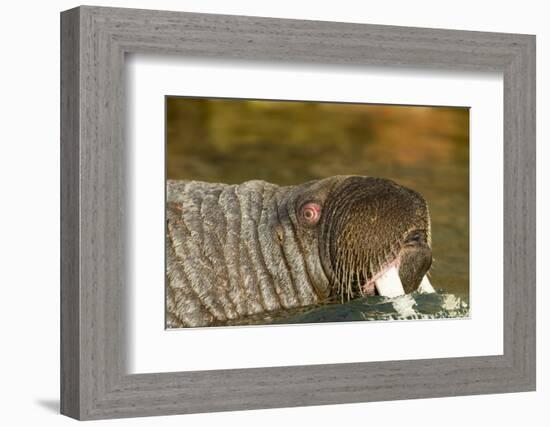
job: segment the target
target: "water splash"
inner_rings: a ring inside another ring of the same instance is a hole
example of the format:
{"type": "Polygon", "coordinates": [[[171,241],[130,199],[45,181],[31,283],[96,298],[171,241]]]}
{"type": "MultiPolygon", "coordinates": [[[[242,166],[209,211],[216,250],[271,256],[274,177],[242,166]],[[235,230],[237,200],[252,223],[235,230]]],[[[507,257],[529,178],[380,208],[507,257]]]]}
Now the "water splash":
{"type": "Polygon", "coordinates": [[[378,296],[367,297],[353,300],[345,304],[335,304],[318,307],[291,317],[276,323],[307,323],[330,322],[342,322],[366,320],[368,321],[397,320],[444,319],[469,317],[470,309],[467,300],[459,296],[448,293],[441,289],[437,289],[435,293],[414,293],[393,298],[378,296]]]}

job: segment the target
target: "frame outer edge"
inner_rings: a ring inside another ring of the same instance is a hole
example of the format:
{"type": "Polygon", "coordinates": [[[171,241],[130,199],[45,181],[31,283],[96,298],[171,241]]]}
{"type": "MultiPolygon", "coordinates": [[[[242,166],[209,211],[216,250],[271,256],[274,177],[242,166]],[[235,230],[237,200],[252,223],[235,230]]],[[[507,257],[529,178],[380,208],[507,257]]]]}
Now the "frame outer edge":
{"type": "Polygon", "coordinates": [[[60,344],[60,413],[79,420],[81,414],[80,361],[80,269],[79,230],[80,226],[79,203],[80,193],[79,189],[80,171],[80,55],[80,12],[77,8],[62,12],[60,16],[61,24],[60,40],[61,52],[60,74],[61,79],[60,92],[61,103],[60,110],[61,125],[60,134],[60,162],[61,166],[60,183],[61,188],[60,225],[61,234],[60,249],[60,275],[61,279],[60,308],[61,315],[60,344]]]}
{"type": "Polygon", "coordinates": [[[522,329],[517,332],[522,341],[516,344],[513,351],[521,361],[521,367],[525,382],[526,390],[535,391],[536,387],[536,36],[529,36],[521,53],[513,63],[517,65],[516,84],[521,88],[520,99],[516,106],[517,114],[520,118],[518,133],[516,144],[519,158],[517,162],[518,174],[518,186],[519,202],[517,208],[516,221],[523,219],[522,227],[516,232],[521,242],[522,251],[516,255],[521,258],[517,266],[517,278],[523,283],[522,292],[516,301],[521,301],[518,323],[522,325],[522,329]]]}
{"type": "Polygon", "coordinates": [[[528,379],[531,391],[537,391],[536,366],[537,341],[536,324],[536,301],[537,297],[536,286],[536,256],[537,250],[536,241],[537,237],[536,230],[536,141],[536,42],[536,36],[532,35],[530,38],[531,43],[528,44],[528,68],[526,76],[528,81],[527,99],[526,108],[528,112],[527,137],[528,143],[530,148],[529,153],[530,170],[528,191],[529,197],[529,204],[526,210],[531,211],[530,220],[528,226],[528,243],[530,247],[531,265],[530,271],[531,277],[529,283],[530,295],[528,298],[530,307],[532,307],[529,318],[531,333],[528,338],[527,347],[531,351],[527,363],[528,379]]]}
{"type": "Polygon", "coordinates": [[[504,353],[512,365],[511,378],[515,383],[518,391],[536,391],[536,215],[536,191],[535,187],[536,169],[535,76],[535,36],[524,36],[524,42],[504,72],[504,202],[504,229],[508,231],[504,236],[504,353]]]}

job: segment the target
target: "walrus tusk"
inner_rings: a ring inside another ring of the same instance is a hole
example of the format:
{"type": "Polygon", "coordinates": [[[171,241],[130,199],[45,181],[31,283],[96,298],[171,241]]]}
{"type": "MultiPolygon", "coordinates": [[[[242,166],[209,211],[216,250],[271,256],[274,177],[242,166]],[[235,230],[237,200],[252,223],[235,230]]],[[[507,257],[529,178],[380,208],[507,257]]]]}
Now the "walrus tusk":
{"type": "Polygon", "coordinates": [[[428,275],[425,275],[422,280],[418,290],[419,293],[435,293],[435,290],[431,284],[427,276],[428,275]]]}
{"type": "MultiPolygon", "coordinates": [[[[392,267],[383,274],[380,278],[376,280],[375,285],[379,295],[393,298],[405,294],[405,292],[396,267],[392,267]]],[[[418,289],[418,293],[435,293],[435,290],[431,284],[427,276],[425,274],[418,289]]]]}
{"type": "Polygon", "coordinates": [[[381,277],[377,279],[375,285],[379,295],[391,298],[401,295],[405,294],[405,292],[402,284],[397,270],[395,266],[393,266],[385,272],[381,277]]]}

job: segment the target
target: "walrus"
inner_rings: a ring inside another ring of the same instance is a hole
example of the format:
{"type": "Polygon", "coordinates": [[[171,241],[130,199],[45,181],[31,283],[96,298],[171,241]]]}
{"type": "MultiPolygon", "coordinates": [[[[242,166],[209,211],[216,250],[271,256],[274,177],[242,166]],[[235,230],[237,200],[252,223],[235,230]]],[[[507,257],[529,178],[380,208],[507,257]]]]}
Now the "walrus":
{"type": "Polygon", "coordinates": [[[166,327],[171,328],[247,324],[269,319],[284,311],[326,303],[343,302],[359,297],[376,294],[389,297],[410,293],[420,288],[426,292],[434,292],[426,275],[432,263],[430,217],[427,203],[421,195],[388,179],[352,175],[331,177],[292,186],[280,186],[257,179],[234,185],[193,181],[167,180],[166,233],[167,284],[166,289],[166,327]]]}

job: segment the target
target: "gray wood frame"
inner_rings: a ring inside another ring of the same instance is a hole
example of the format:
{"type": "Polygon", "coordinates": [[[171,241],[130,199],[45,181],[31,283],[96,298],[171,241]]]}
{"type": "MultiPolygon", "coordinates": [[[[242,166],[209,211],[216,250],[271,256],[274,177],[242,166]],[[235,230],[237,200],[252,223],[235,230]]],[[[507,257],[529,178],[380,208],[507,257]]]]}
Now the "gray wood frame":
{"type": "Polygon", "coordinates": [[[525,35],[415,28],[95,7],[84,6],[61,13],[61,412],[78,420],[312,405],[525,391],[535,389],[535,36],[525,35]],[[455,70],[490,70],[504,73],[504,355],[497,356],[436,359],[128,375],[125,370],[125,287],[127,274],[125,209],[126,165],[124,130],[125,104],[124,64],[125,53],[165,53],[201,57],[254,59],[326,64],[411,66],[455,70]]]}

